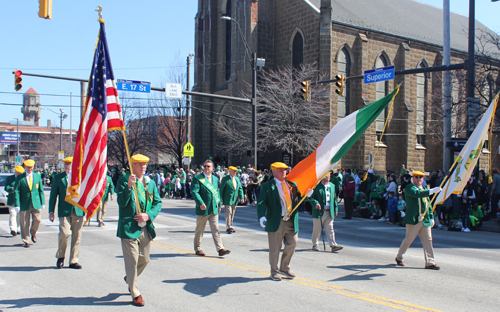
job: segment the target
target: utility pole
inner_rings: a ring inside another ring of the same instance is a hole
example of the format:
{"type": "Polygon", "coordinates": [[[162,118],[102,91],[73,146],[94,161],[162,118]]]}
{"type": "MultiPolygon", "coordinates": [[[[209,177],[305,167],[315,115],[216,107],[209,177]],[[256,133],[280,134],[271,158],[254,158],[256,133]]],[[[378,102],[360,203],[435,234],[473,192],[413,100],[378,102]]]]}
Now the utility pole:
{"type": "Polygon", "coordinates": [[[468,48],[467,71],[467,133],[469,137],[476,125],[479,114],[478,109],[478,102],[475,98],[475,94],[474,90],[475,86],[475,20],[475,0],[469,0],[469,20],[468,31],[469,35],[468,40],[468,48]]]}
{"type": "Polygon", "coordinates": [[[70,92],[70,129],[69,133],[70,145],[70,150],[72,150],[72,92],[70,92]]]}
{"type": "Polygon", "coordinates": [[[19,151],[20,149],[19,144],[20,146],[20,141],[19,126],[19,118],[15,118],[17,119],[17,156],[20,156],[20,152],[19,151]]]}
{"type": "MultiPolygon", "coordinates": [[[[190,127],[190,95],[186,93],[186,142],[189,143],[190,141],[191,130],[190,127]]],[[[194,52],[190,52],[188,56],[187,57],[187,74],[186,91],[190,91],[190,73],[191,58],[194,57],[194,52]]],[[[191,159],[189,156],[188,161],[187,169],[189,169],[189,166],[191,159]]]]}
{"type": "Polygon", "coordinates": [[[81,118],[82,120],[85,113],[85,112],[86,94],[85,81],[81,81],[80,84],[81,82],[81,108],[80,106],[81,112],[81,118]]]}
{"type": "MultiPolygon", "coordinates": [[[[452,107],[451,98],[451,71],[443,71],[443,81],[442,85],[443,91],[443,110],[444,114],[443,123],[443,170],[448,172],[451,162],[450,150],[447,146],[447,142],[451,140],[451,105],[452,107]]],[[[450,49],[450,0],[443,0],[443,65],[450,65],[451,54],[450,49]]]]}
{"type": "Polygon", "coordinates": [[[252,92],[251,98],[252,104],[251,102],[252,110],[252,143],[254,166],[254,170],[257,170],[257,162],[258,157],[257,156],[258,152],[257,147],[257,108],[256,97],[257,75],[257,66],[256,68],[257,57],[255,52],[252,52],[251,57],[252,55],[251,63],[252,75],[251,94],[252,92]]]}

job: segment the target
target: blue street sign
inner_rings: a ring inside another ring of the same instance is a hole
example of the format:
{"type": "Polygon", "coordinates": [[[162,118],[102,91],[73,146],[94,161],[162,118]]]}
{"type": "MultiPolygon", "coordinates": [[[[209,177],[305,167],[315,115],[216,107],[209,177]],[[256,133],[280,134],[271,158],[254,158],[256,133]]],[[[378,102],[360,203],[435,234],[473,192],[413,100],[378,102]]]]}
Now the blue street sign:
{"type": "Polygon", "coordinates": [[[364,84],[366,84],[383,81],[392,80],[394,79],[395,71],[395,65],[390,65],[392,66],[388,66],[364,71],[364,84]]]}
{"type": "Polygon", "coordinates": [[[118,90],[127,91],[137,92],[150,93],[151,87],[151,82],[136,81],[120,79],[117,79],[117,88],[118,90]]]}

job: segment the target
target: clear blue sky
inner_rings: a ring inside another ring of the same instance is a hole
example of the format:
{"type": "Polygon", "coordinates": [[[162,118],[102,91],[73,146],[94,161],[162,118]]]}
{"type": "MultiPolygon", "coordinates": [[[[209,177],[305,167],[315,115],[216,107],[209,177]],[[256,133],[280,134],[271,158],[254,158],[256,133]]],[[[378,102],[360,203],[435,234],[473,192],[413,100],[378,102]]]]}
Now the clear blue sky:
{"type": "MultiPolygon", "coordinates": [[[[32,87],[41,95],[41,105],[69,105],[71,92],[78,97],[80,93],[80,83],[24,76],[22,91],[15,93],[12,70],[19,69],[25,72],[87,79],[89,75],[99,28],[96,9],[98,5],[102,6],[110,52],[115,78],[148,81],[154,86],[160,87],[162,82],[166,82],[166,74],[177,59],[184,66],[187,55],[194,50],[194,21],[198,0],[101,0],[71,1],[53,0],[52,21],[38,18],[38,0],[12,1],[0,0],[2,4],[2,16],[0,20],[2,48],[0,52],[0,103],[22,104],[22,94],[32,87]],[[48,96],[43,94],[54,94],[63,96],[48,96]]],[[[476,0],[476,19],[499,34],[498,17],[500,10],[500,2],[494,3],[488,0],[476,0]]],[[[9,121],[16,117],[21,118],[20,107],[0,105],[0,120],[9,121]]],[[[468,16],[468,0],[451,0],[451,11],[468,16]]],[[[50,111],[42,110],[41,125],[47,125],[47,119],[51,119],[56,126],[60,123],[58,117],[50,111]]],[[[421,2],[442,8],[443,0],[419,0],[421,2]]],[[[77,128],[79,121],[79,113],[77,108],[73,108],[73,128],[77,128]]],[[[75,107],[80,103],[77,97],[72,99],[75,107]]],[[[69,118],[64,121],[64,128],[69,128],[69,118]]],[[[60,108],[51,108],[57,112],[60,108]]],[[[68,114],[70,108],[64,108],[68,114]]]]}

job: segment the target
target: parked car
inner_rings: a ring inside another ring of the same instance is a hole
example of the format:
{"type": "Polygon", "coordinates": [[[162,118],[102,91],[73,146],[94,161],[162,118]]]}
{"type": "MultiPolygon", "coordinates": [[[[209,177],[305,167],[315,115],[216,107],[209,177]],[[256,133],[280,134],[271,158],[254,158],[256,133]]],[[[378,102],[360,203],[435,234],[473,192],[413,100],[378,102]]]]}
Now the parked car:
{"type": "Polygon", "coordinates": [[[9,213],[7,203],[7,198],[8,194],[4,189],[5,183],[8,176],[13,175],[10,173],[0,173],[0,213],[9,213]]]}

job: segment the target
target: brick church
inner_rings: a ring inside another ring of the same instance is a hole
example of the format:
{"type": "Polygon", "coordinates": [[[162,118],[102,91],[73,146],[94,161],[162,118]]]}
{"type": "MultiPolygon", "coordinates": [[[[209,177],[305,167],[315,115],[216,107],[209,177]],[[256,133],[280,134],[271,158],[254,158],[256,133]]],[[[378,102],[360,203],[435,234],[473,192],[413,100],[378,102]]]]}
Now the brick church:
{"type": "MultiPolygon", "coordinates": [[[[265,59],[265,69],[277,69],[283,66],[304,63],[315,63],[321,71],[327,72],[327,79],[333,79],[337,73],[348,77],[362,75],[365,70],[394,65],[395,71],[443,65],[443,9],[409,0],[199,0],[198,11],[195,18],[195,91],[240,97],[243,91],[248,90],[251,79],[251,68],[245,53],[245,47],[235,23],[220,18],[226,15],[237,21],[252,52],[265,59]]],[[[347,81],[344,96],[339,96],[330,87],[330,127],[334,126],[341,118],[392,92],[397,84],[403,83],[394,103],[393,110],[380,115],[342,160],[339,166],[366,170],[378,145],[373,167],[375,172],[398,171],[403,163],[408,168],[429,171],[443,169],[443,140],[439,130],[442,125],[442,117],[431,107],[442,107],[442,72],[394,76],[395,80],[365,84],[362,79],[347,81]],[[380,137],[386,118],[388,121],[384,136],[380,137]]],[[[251,158],[235,157],[218,147],[219,138],[213,124],[213,118],[224,115],[226,101],[197,97],[193,97],[192,142],[195,148],[195,163],[199,163],[210,156],[217,162],[227,160],[233,165],[245,165],[251,162],[251,158]]],[[[468,17],[451,13],[451,64],[462,63],[467,59],[468,17]]],[[[462,125],[468,117],[461,112],[457,103],[451,122],[452,130],[451,154],[460,151],[460,143],[466,140],[467,132],[462,125]]],[[[465,102],[465,70],[459,70],[452,73],[452,96],[454,103],[465,102]]],[[[489,84],[485,86],[486,96],[478,96],[481,104],[488,105],[499,88],[499,76],[488,76],[489,84]]],[[[281,161],[282,153],[259,155],[258,164],[267,169],[273,161],[281,161]]],[[[479,167],[484,168],[489,151],[484,148],[479,167]]],[[[483,25],[476,20],[476,29],[490,31],[483,25]]],[[[500,165],[496,156],[494,166],[500,165]]],[[[497,156],[496,147],[492,152],[497,156]]],[[[500,145],[494,140],[494,146],[500,145]]]]}

